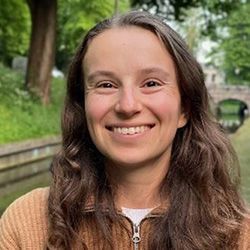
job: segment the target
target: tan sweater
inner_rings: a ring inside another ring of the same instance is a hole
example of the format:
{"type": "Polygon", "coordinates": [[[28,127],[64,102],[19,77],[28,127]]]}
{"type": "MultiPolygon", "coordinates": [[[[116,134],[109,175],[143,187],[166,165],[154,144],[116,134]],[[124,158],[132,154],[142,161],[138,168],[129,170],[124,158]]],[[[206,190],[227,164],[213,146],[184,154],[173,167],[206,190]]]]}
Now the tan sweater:
{"type": "Polygon", "coordinates": [[[9,206],[3,215],[0,222],[0,250],[12,250],[21,249],[26,250],[30,249],[34,250],[45,249],[45,244],[47,236],[48,228],[47,205],[47,201],[49,192],[49,188],[40,188],[34,190],[18,199],[13,203],[9,206]]]}
{"type": "MultiPolygon", "coordinates": [[[[34,190],[19,198],[7,208],[0,221],[0,249],[5,250],[9,249],[14,250],[18,249],[31,250],[41,250],[46,248],[46,244],[48,232],[48,219],[47,210],[49,190],[48,188],[40,188],[34,190]]],[[[103,240],[95,223],[93,223],[93,218],[91,215],[93,211],[93,208],[88,208],[85,210],[88,214],[83,221],[80,233],[80,236],[90,250],[110,249],[103,240]]],[[[117,223],[112,224],[112,237],[115,237],[113,249],[125,249],[134,249],[134,243],[132,239],[133,233],[133,227],[131,221],[127,218],[123,217],[123,226],[117,223]]],[[[150,224],[150,219],[160,215],[159,211],[151,214],[150,217],[141,222],[140,233],[141,239],[139,244],[138,242],[139,249],[147,249],[147,240],[150,224]]],[[[72,246],[72,249],[78,249],[80,248],[72,246]]]]}
{"type": "MultiPolygon", "coordinates": [[[[40,188],[34,190],[18,199],[10,205],[3,215],[0,221],[0,250],[14,250],[18,249],[29,250],[41,250],[46,248],[46,244],[48,231],[47,201],[49,192],[49,188],[40,188]]],[[[133,232],[131,221],[124,217],[124,224],[127,230],[119,225],[112,226],[112,237],[115,237],[113,249],[129,249],[137,249],[133,247],[137,244],[132,240],[133,232]]],[[[88,216],[89,220],[85,220],[83,227],[84,229],[81,233],[81,237],[84,241],[90,250],[111,249],[104,245],[98,235],[98,230],[96,226],[91,223],[91,216],[88,216]]],[[[140,236],[140,241],[138,245],[139,249],[147,249],[147,243],[148,233],[150,230],[150,219],[160,215],[156,212],[152,212],[150,216],[142,221],[139,234],[140,236]]],[[[240,250],[250,250],[250,223],[245,223],[242,233],[240,246],[240,250]]]]}

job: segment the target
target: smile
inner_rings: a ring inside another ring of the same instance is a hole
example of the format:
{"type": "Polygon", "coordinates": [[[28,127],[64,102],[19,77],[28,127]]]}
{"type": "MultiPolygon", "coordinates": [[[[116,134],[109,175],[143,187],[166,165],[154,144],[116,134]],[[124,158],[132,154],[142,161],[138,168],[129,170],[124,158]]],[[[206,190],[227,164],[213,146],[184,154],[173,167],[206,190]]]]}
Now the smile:
{"type": "Polygon", "coordinates": [[[108,127],[109,130],[115,133],[125,135],[129,135],[140,134],[151,129],[154,125],[141,125],[143,126],[120,127],[108,127]]]}

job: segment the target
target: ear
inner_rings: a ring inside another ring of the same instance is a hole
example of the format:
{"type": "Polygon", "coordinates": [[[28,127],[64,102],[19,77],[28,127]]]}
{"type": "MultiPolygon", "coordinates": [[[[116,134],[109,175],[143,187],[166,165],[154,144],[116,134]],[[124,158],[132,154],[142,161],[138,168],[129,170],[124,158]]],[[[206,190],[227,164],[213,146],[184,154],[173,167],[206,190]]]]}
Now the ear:
{"type": "Polygon", "coordinates": [[[178,124],[178,128],[182,128],[183,127],[187,124],[188,118],[186,113],[182,111],[182,112],[179,117],[178,124]]]}

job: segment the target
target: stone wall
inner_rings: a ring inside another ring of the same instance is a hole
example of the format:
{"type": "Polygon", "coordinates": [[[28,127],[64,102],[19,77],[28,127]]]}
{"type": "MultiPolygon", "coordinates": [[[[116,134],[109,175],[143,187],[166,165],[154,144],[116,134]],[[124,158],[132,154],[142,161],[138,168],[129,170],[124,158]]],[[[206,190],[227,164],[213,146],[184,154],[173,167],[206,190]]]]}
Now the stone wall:
{"type": "Polygon", "coordinates": [[[61,143],[61,137],[50,137],[45,139],[30,140],[22,142],[10,144],[2,145],[0,147],[0,195],[6,194],[8,191],[12,190],[12,186],[22,185],[22,182],[26,182],[30,178],[48,173],[52,158],[59,151],[61,143]]]}

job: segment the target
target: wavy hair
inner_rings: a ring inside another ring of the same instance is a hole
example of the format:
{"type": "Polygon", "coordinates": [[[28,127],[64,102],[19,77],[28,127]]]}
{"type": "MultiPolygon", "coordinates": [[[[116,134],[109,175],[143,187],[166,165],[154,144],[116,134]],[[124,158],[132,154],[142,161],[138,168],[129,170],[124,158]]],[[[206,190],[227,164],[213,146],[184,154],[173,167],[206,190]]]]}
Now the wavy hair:
{"type": "MultiPolygon", "coordinates": [[[[184,250],[205,249],[235,249],[238,241],[240,228],[245,212],[244,204],[238,192],[239,177],[237,157],[226,136],[210,114],[208,95],[204,82],[204,76],[201,68],[179,35],[160,19],[147,13],[141,12],[131,12],[102,21],[89,31],[76,52],[68,73],[67,90],[64,109],[62,116],[62,149],[52,162],[52,168],[53,182],[50,189],[49,200],[49,219],[50,227],[49,231],[48,248],[70,249],[73,243],[77,239],[82,219],[82,208],[86,206],[88,199],[93,196],[95,204],[95,216],[97,224],[104,236],[108,237],[109,222],[116,220],[116,215],[114,201],[114,189],[110,183],[104,167],[104,158],[94,145],[90,137],[86,122],[84,102],[84,83],[83,60],[89,45],[94,38],[106,30],[116,27],[136,26],[151,31],[163,42],[175,65],[183,110],[188,118],[187,124],[182,128],[178,129],[173,144],[169,170],[161,185],[161,195],[170,201],[170,207],[152,231],[149,244],[150,249],[180,249],[184,250]],[[103,213],[100,205],[105,198],[111,205],[109,215],[103,213]]],[[[112,239],[108,240],[112,246],[112,239]]]]}

